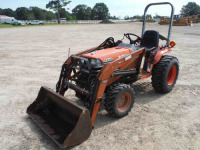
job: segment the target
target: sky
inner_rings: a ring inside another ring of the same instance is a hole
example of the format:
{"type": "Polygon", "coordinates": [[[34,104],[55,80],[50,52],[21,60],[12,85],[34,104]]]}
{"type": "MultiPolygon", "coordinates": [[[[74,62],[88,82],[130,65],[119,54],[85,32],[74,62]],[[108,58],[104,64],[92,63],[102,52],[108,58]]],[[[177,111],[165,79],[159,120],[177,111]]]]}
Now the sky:
{"type": "MultiPolygon", "coordinates": [[[[127,15],[130,16],[138,15],[142,15],[145,7],[150,3],[155,2],[166,2],[162,0],[142,0],[144,1],[136,0],[71,0],[72,2],[65,8],[69,8],[70,12],[75,6],[80,4],[84,4],[93,8],[96,3],[104,2],[108,7],[111,15],[112,16],[114,15],[122,18],[127,15]]],[[[46,9],[46,4],[50,1],[48,0],[0,0],[0,8],[10,8],[14,10],[18,7],[25,7],[36,6],[40,8],[46,9]]],[[[170,14],[170,7],[168,6],[153,6],[155,7],[150,7],[148,14],[152,14],[153,15],[157,14],[159,15],[166,16],[170,14]]],[[[169,2],[170,2],[174,5],[175,9],[175,14],[180,14],[180,11],[183,5],[185,5],[192,0],[165,0],[169,2]]],[[[195,2],[200,5],[200,0],[193,0],[191,1],[195,2]]]]}

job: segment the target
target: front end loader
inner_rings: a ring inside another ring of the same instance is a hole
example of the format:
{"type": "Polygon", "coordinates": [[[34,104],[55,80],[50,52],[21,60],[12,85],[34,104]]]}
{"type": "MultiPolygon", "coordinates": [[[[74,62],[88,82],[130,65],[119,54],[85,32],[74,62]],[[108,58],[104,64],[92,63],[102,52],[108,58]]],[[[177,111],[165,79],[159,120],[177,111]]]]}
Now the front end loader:
{"type": "Polygon", "coordinates": [[[131,43],[124,43],[123,40],[114,41],[114,38],[110,37],[97,47],[87,50],[71,56],[64,62],[56,88],[56,92],[46,87],[41,87],[38,95],[35,101],[27,108],[27,112],[37,125],[53,140],[62,148],[64,148],[79,144],[88,139],[94,126],[95,119],[99,109],[101,102],[104,102],[105,108],[111,116],[119,118],[126,116],[131,110],[133,106],[135,98],[134,90],[131,84],[140,79],[145,79],[152,76],[152,85],[156,92],[167,93],[171,91],[175,84],[178,77],[179,69],[179,63],[177,57],[166,55],[163,54],[170,52],[175,45],[175,42],[170,41],[171,30],[173,21],[174,8],[171,3],[166,2],[164,3],[152,3],[147,6],[144,12],[142,35],[141,37],[131,33],[124,34],[124,38],[128,39],[131,43]],[[171,18],[167,37],[160,35],[158,31],[150,30],[145,30],[146,22],[146,15],[148,8],[153,5],[170,5],[172,9],[171,12],[171,18]],[[75,90],[76,96],[83,102],[84,107],[79,106],[69,99],[64,96],[66,91],[70,89],[75,90]],[[165,40],[166,44],[162,46],[159,46],[159,40],[165,40]]]}

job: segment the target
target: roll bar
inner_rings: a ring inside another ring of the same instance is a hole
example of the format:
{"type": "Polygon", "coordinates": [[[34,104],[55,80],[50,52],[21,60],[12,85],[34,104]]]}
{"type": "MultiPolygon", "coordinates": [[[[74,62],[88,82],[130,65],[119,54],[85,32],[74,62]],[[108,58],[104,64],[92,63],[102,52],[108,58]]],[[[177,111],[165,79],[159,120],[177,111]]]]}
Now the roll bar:
{"type": "Polygon", "coordinates": [[[166,45],[169,46],[171,34],[172,24],[173,24],[174,12],[174,7],[171,3],[167,2],[163,2],[159,3],[151,3],[148,5],[146,7],[144,11],[143,22],[142,32],[142,36],[140,37],[143,37],[145,31],[146,23],[146,16],[147,10],[148,10],[150,6],[155,5],[170,5],[171,7],[171,15],[169,27],[168,34],[167,42],[166,45]]]}

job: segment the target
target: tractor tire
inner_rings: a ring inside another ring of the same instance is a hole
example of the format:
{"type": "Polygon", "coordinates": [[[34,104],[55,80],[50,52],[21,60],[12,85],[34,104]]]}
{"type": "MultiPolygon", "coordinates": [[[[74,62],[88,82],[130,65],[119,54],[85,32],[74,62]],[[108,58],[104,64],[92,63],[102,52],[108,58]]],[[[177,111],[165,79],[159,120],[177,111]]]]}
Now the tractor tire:
{"type": "Polygon", "coordinates": [[[109,114],[114,117],[120,118],[126,116],[131,110],[133,106],[135,98],[135,94],[133,88],[129,85],[121,83],[117,83],[115,84],[110,86],[107,91],[106,93],[106,97],[104,101],[105,108],[108,113],[109,114]]]}
{"type": "Polygon", "coordinates": [[[176,83],[177,77],[178,79],[179,69],[179,62],[177,58],[172,56],[164,55],[161,59],[154,67],[152,73],[152,85],[155,90],[156,91],[160,93],[169,93],[173,88],[176,83]]]}

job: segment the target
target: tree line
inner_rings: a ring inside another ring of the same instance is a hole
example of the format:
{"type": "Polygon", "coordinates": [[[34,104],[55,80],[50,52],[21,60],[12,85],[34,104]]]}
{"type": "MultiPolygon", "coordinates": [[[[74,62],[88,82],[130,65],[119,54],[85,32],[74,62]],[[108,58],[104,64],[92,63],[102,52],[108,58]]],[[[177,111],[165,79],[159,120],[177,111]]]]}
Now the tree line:
{"type": "MultiPolygon", "coordinates": [[[[129,20],[132,19],[130,20],[135,19],[143,19],[143,16],[145,15],[136,15],[132,17],[126,16],[125,15],[124,20],[129,20]]],[[[153,19],[153,18],[151,14],[147,14],[146,17],[148,19],[153,19]]],[[[161,17],[157,15],[153,17],[157,18],[161,17]]]]}
{"type": "MultiPolygon", "coordinates": [[[[187,4],[183,6],[180,12],[180,16],[183,17],[188,17],[195,16],[199,18],[200,18],[200,5],[199,5],[194,2],[188,2],[187,4]]],[[[132,17],[128,16],[125,16],[124,18],[125,20],[136,19],[143,19],[143,15],[136,15],[132,17]]],[[[150,19],[155,18],[153,17],[158,18],[160,17],[160,16],[156,14],[154,17],[151,16],[150,14],[147,14],[146,18],[150,19]]]]}
{"type": "Polygon", "coordinates": [[[106,4],[102,3],[96,3],[94,7],[92,8],[84,4],[77,5],[72,11],[71,13],[68,11],[69,10],[63,7],[70,3],[69,2],[59,6],[61,7],[59,8],[53,4],[54,1],[50,1],[46,6],[46,8],[52,9],[54,11],[49,11],[45,9],[42,9],[38,7],[28,7],[30,8],[24,7],[20,7],[15,10],[9,9],[11,8],[3,9],[0,8],[0,15],[4,15],[12,17],[14,17],[19,20],[52,20],[60,18],[66,18],[66,20],[95,20],[114,19],[119,19],[115,16],[110,16],[109,11],[109,10],[106,4]]]}
{"type": "Polygon", "coordinates": [[[30,8],[24,7],[20,7],[15,10],[9,9],[11,8],[3,9],[0,8],[0,15],[5,15],[10,17],[14,17],[19,20],[36,20],[34,19],[39,20],[51,20],[56,19],[56,14],[51,11],[47,11],[47,10],[36,7],[28,7],[30,8]]]}
{"type": "Polygon", "coordinates": [[[194,2],[188,2],[188,4],[183,6],[181,10],[181,16],[184,17],[192,16],[196,16],[200,17],[200,5],[199,5],[194,2]]]}

